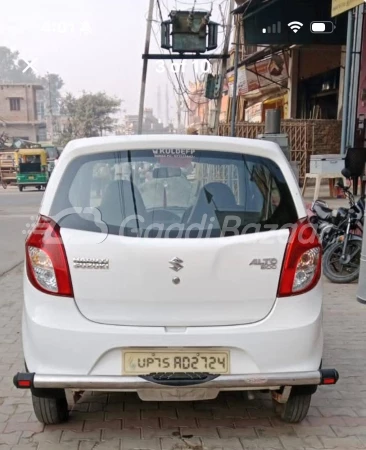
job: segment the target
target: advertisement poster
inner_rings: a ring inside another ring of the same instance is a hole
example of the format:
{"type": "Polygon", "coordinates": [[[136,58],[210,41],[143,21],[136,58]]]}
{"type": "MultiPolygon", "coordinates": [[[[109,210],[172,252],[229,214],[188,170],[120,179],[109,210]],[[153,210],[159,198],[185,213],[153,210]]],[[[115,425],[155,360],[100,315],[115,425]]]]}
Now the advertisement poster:
{"type": "MultiPolygon", "coordinates": [[[[243,95],[256,90],[265,88],[275,83],[273,82],[284,85],[288,79],[287,62],[284,55],[275,54],[268,58],[259,61],[253,64],[247,66],[243,66],[238,69],[237,91],[237,95],[243,95]]],[[[229,90],[229,96],[233,97],[234,71],[227,74],[229,90]]]]}
{"type": "Polygon", "coordinates": [[[245,109],[245,122],[256,123],[262,123],[263,103],[259,102],[245,109]]]}
{"type": "Polygon", "coordinates": [[[227,80],[228,90],[228,94],[231,99],[233,96],[233,91],[234,77],[234,73],[233,71],[228,73],[226,78],[227,80]]]}

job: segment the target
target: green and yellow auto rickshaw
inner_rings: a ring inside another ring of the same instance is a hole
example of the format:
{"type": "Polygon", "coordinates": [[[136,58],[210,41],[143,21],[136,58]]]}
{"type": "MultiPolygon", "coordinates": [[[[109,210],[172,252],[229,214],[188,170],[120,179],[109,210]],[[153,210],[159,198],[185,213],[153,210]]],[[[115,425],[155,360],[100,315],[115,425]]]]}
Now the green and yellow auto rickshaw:
{"type": "Polygon", "coordinates": [[[39,190],[46,187],[49,178],[47,162],[47,152],[41,148],[35,148],[33,149],[19,149],[15,155],[16,160],[17,180],[19,191],[23,191],[26,186],[35,187],[39,190]]]}

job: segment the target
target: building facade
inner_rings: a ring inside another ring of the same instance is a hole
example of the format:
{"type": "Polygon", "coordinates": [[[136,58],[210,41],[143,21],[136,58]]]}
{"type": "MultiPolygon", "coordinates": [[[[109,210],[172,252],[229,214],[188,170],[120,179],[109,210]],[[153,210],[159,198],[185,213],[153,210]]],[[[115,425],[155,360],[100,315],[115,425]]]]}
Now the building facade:
{"type": "Polygon", "coordinates": [[[190,82],[189,85],[188,108],[188,112],[187,119],[186,128],[191,129],[197,130],[197,132],[201,133],[206,130],[210,123],[210,105],[210,101],[204,97],[204,85],[202,82],[198,82],[194,83],[190,82]]]}
{"type": "MultiPolygon", "coordinates": [[[[172,124],[166,126],[157,118],[155,116],[152,108],[145,108],[144,113],[143,119],[142,134],[162,134],[175,133],[176,131],[172,124]]],[[[120,134],[124,134],[129,135],[138,134],[138,123],[139,119],[138,115],[126,114],[124,126],[118,130],[120,134]]]]}
{"type": "MultiPolygon", "coordinates": [[[[233,40],[237,41],[237,34],[240,25],[241,42],[239,56],[239,64],[237,80],[237,122],[262,123],[265,119],[267,109],[280,109],[282,119],[317,119],[340,120],[342,115],[344,58],[345,48],[340,45],[288,45],[284,44],[270,45],[247,45],[244,39],[244,26],[240,15],[237,15],[234,36],[233,40]]],[[[227,110],[227,120],[231,121],[231,107],[234,79],[234,50],[232,49],[227,76],[229,104],[227,110]]]]}
{"type": "Polygon", "coordinates": [[[6,133],[9,137],[20,138],[36,142],[45,140],[46,134],[46,123],[38,114],[39,109],[38,94],[43,88],[40,84],[0,84],[0,131],[6,133]]]}

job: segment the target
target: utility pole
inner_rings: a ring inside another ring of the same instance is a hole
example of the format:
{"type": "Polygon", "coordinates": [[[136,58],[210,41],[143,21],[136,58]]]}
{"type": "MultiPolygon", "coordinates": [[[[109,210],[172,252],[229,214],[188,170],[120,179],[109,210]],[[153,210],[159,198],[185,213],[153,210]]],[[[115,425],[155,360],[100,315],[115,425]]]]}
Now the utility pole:
{"type": "Polygon", "coordinates": [[[167,126],[168,126],[170,122],[169,105],[169,97],[168,90],[168,86],[166,83],[166,89],[165,94],[166,106],[165,104],[166,110],[165,112],[166,116],[166,122],[167,126]]]}
{"type": "MultiPolygon", "coordinates": [[[[140,98],[139,108],[138,127],[138,134],[142,134],[143,118],[144,110],[144,106],[146,87],[147,72],[148,66],[148,59],[144,57],[143,64],[142,79],[141,83],[140,98]]],[[[146,34],[145,45],[145,49],[144,53],[146,56],[149,52],[152,27],[152,23],[154,6],[154,0],[150,0],[149,7],[147,22],[146,34]]]]}
{"type": "MultiPolygon", "coordinates": [[[[221,72],[221,82],[220,86],[219,95],[217,102],[215,114],[214,133],[216,136],[218,133],[222,101],[222,97],[224,82],[226,76],[227,68],[227,62],[228,58],[224,57],[222,61],[221,72]]],[[[223,51],[223,55],[227,55],[229,50],[230,40],[232,28],[232,23],[233,17],[231,12],[234,8],[235,4],[235,0],[230,0],[226,24],[226,32],[224,46],[223,51]]]]}
{"type": "Polygon", "coordinates": [[[187,128],[188,126],[188,110],[186,105],[184,108],[184,128],[187,128]]]}
{"type": "Polygon", "coordinates": [[[53,112],[52,103],[51,88],[50,75],[51,74],[47,73],[48,79],[48,94],[49,98],[48,99],[49,103],[49,107],[50,125],[50,135],[51,141],[53,144],[54,136],[54,127],[53,112]]]}
{"type": "Polygon", "coordinates": [[[240,23],[241,19],[238,19],[237,33],[236,36],[235,59],[233,87],[232,107],[231,114],[231,137],[235,137],[236,133],[235,132],[236,114],[237,106],[237,95],[238,73],[238,69],[240,49],[240,34],[241,28],[240,23]]]}
{"type": "Polygon", "coordinates": [[[158,119],[162,121],[162,117],[161,100],[161,89],[160,85],[158,85],[157,94],[157,113],[158,119]]]}
{"type": "Polygon", "coordinates": [[[182,103],[178,96],[177,99],[177,129],[179,134],[181,131],[181,109],[182,103]]]}
{"type": "MultiPolygon", "coordinates": [[[[350,120],[350,124],[348,127],[349,131],[349,135],[348,139],[352,146],[354,145],[354,141],[356,118],[357,112],[358,94],[360,67],[362,44],[361,45],[362,40],[363,20],[366,20],[363,16],[364,14],[364,5],[360,5],[355,11],[355,47],[353,50],[354,54],[353,75],[353,94],[352,99],[353,101],[351,110],[349,114],[350,120]]],[[[364,231],[363,236],[360,261],[359,277],[358,284],[357,299],[361,304],[366,304],[366,276],[365,278],[366,270],[366,234],[364,231]]],[[[366,222],[366,212],[365,210],[364,221],[364,225],[366,222]]],[[[361,192],[361,196],[365,193],[361,192]]]]}

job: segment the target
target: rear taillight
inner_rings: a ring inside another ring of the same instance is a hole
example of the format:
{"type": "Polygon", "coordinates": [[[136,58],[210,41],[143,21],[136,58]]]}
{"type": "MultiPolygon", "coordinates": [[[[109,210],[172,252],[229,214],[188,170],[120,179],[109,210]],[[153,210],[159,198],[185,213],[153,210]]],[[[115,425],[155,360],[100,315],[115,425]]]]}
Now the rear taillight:
{"type": "Polygon", "coordinates": [[[66,296],[73,296],[73,292],[69,268],[64,247],[60,233],[59,226],[50,219],[41,215],[35,227],[29,235],[26,241],[26,260],[27,274],[30,281],[34,287],[41,291],[55,295],[66,296]]]}
{"type": "Polygon", "coordinates": [[[285,297],[297,295],[304,293],[312,289],[319,281],[321,274],[321,244],[313,227],[307,219],[301,219],[291,231],[286,250],[278,293],[278,297],[285,297]]]}

